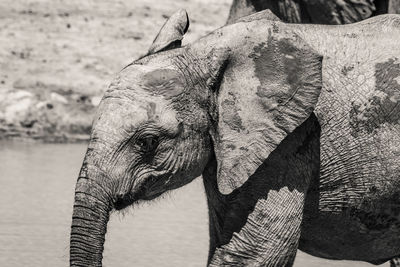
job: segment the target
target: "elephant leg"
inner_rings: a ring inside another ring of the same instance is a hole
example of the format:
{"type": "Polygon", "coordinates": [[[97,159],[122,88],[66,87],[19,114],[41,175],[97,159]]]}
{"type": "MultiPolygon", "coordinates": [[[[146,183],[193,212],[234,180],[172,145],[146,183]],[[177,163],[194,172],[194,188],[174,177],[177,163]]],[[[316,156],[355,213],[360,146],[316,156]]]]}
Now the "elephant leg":
{"type": "Polygon", "coordinates": [[[389,0],[388,11],[388,13],[393,14],[400,14],[400,0],[389,0]]]}
{"type": "MultiPolygon", "coordinates": [[[[231,255],[234,251],[228,252],[220,248],[225,245],[231,243],[234,239],[235,233],[240,232],[243,227],[249,226],[254,220],[254,218],[249,221],[250,213],[254,216],[260,216],[264,211],[254,211],[253,202],[258,202],[245,197],[253,194],[246,191],[232,196],[225,196],[219,193],[215,177],[216,167],[216,163],[208,165],[203,175],[203,180],[207,197],[209,212],[209,222],[210,244],[208,262],[209,266],[240,265],[242,264],[246,265],[255,264],[239,258],[234,261],[230,260],[226,262],[214,259],[220,258],[222,254],[231,255]]],[[[301,203],[304,203],[304,197],[301,199],[294,199],[294,209],[297,214],[288,217],[287,228],[291,228],[290,224],[295,220],[294,239],[294,243],[288,251],[284,253],[286,263],[277,263],[276,266],[284,266],[291,267],[294,262],[297,250],[297,241],[299,237],[299,227],[301,219],[301,212],[302,210],[301,203]],[[301,205],[296,205],[297,202],[301,205]]],[[[289,198],[281,196],[279,207],[271,207],[272,213],[279,217],[280,211],[287,209],[283,206],[289,198]]],[[[263,228],[268,228],[273,229],[278,232],[279,227],[273,226],[279,224],[278,219],[275,223],[265,222],[263,228]]],[[[261,252],[266,255],[269,252],[264,248],[267,244],[261,244],[261,252]]],[[[243,248],[249,251],[256,251],[260,249],[255,247],[243,248]]],[[[260,255],[253,255],[253,258],[259,259],[265,257],[260,255]]],[[[256,235],[264,229],[254,229],[256,235]]],[[[283,226],[283,232],[289,232],[283,226]]],[[[256,263],[256,266],[264,264],[256,263]]],[[[270,212],[268,209],[264,212],[270,212]]],[[[276,242],[271,239],[272,243],[276,242]]],[[[266,266],[274,266],[269,264],[266,266]]],[[[282,253],[280,250],[278,253],[282,253]]]]}
{"type": "Polygon", "coordinates": [[[284,266],[287,267],[293,267],[297,253],[297,249],[291,256],[286,265],[284,266]]]}
{"type": "Polygon", "coordinates": [[[400,267],[400,257],[396,257],[390,260],[390,266],[393,267],[400,267]]]}
{"type": "Polygon", "coordinates": [[[292,266],[297,250],[306,195],[309,185],[313,178],[318,176],[319,164],[319,127],[313,132],[312,121],[305,124],[305,128],[296,129],[293,135],[289,135],[243,186],[228,195],[223,195],[219,193],[216,180],[216,162],[212,160],[207,166],[203,176],[208,201],[210,221],[210,243],[209,266],[292,266]]]}
{"type": "Polygon", "coordinates": [[[305,191],[292,190],[284,187],[277,190],[270,190],[265,199],[260,199],[257,203],[253,211],[249,215],[245,224],[238,232],[234,232],[228,243],[216,248],[209,266],[224,266],[228,265],[243,266],[290,266],[293,261],[293,256],[296,252],[300,235],[300,227],[302,219],[303,207],[305,199],[305,191]]]}
{"type": "Polygon", "coordinates": [[[217,247],[226,242],[224,240],[227,238],[224,238],[223,227],[225,221],[225,217],[229,208],[229,205],[227,197],[219,193],[217,186],[216,175],[216,170],[217,168],[215,159],[209,162],[205,169],[203,173],[203,181],[207,198],[208,209],[209,215],[209,230],[210,242],[208,260],[209,265],[217,247]]]}

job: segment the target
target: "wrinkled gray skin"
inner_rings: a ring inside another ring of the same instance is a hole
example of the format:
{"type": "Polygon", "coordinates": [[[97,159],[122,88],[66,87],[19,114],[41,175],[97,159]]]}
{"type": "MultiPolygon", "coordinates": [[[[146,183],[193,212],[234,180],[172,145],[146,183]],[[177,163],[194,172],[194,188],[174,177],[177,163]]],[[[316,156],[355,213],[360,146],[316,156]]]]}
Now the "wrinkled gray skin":
{"type": "MultiPolygon", "coordinates": [[[[292,23],[336,24],[346,24],[358,22],[377,15],[384,14],[400,14],[400,0],[362,0],[358,1],[346,0],[332,0],[328,1],[324,0],[239,0],[233,0],[227,23],[230,24],[235,22],[242,17],[250,15],[260,11],[269,9],[274,14],[269,15],[273,20],[276,15],[281,21],[292,23]]],[[[391,267],[400,267],[400,258],[395,258],[391,260],[391,267]]]]}
{"type": "Polygon", "coordinates": [[[400,188],[399,184],[400,158],[400,94],[400,17],[395,15],[381,16],[355,24],[344,26],[297,25],[278,22],[268,11],[244,18],[240,22],[221,28],[190,45],[180,48],[181,35],[188,29],[186,13],[181,10],[166,23],[146,56],[125,67],[114,79],[101,102],[94,122],[91,139],[76,186],[70,245],[70,266],[101,266],[104,238],[110,213],[141,201],[153,199],[167,191],[185,185],[202,173],[208,201],[210,221],[209,266],[292,266],[297,248],[316,256],[333,259],[359,260],[380,264],[400,254],[400,188]]]}
{"type": "Polygon", "coordinates": [[[228,20],[228,24],[234,22],[237,18],[245,16],[264,10],[269,9],[283,21],[293,23],[337,24],[345,24],[357,22],[381,14],[400,14],[400,0],[233,0],[228,20]]]}

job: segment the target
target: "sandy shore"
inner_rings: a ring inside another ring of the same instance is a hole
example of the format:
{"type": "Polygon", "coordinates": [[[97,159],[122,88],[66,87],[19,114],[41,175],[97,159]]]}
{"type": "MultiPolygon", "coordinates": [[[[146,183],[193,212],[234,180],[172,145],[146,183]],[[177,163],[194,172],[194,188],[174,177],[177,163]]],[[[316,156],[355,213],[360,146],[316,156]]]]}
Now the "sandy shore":
{"type": "Polygon", "coordinates": [[[145,52],[165,20],[177,9],[184,8],[188,11],[192,23],[183,43],[191,42],[225,23],[232,0],[162,0],[100,1],[26,0],[18,1],[2,0],[0,6],[0,139],[9,137],[28,138],[50,141],[73,141],[86,140],[90,131],[92,118],[96,107],[113,75],[124,66],[145,52]]]}

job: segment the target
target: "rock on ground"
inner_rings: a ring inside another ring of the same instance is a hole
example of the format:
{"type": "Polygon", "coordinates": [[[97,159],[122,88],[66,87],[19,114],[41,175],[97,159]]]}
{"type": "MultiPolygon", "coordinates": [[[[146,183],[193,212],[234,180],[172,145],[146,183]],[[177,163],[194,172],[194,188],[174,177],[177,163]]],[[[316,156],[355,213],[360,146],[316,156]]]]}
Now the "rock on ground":
{"type": "Polygon", "coordinates": [[[92,118],[103,93],[114,74],[146,51],[165,20],[179,8],[186,8],[189,14],[191,24],[188,34],[184,39],[184,43],[190,42],[224,24],[228,15],[231,0],[133,0],[127,1],[107,0],[91,1],[69,0],[23,0],[19,1],[3,0],[0,3],[0,139],[9,138],[32,138],[47,141],[72,141],[87,140],[90,132],[92,118]]]}

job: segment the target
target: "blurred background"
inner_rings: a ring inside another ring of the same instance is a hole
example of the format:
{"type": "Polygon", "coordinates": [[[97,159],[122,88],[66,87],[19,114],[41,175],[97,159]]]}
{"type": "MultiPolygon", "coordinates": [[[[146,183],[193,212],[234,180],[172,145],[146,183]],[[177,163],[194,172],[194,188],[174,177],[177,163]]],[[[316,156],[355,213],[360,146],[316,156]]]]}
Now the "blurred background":
{"type": "MultiPolygon", "coordinates": [[[[232,0],[138,0],[122,1],[88,0],[84,1],[72,0],[1,0],[0,5],[0,224],[0,266],[68,266],[68,245],[75,183],[85,150],[94,110],[113,75],[136,58],[145,53],[164,21],[177,9],[184,8],[188,11],[191,25],[184,39],[184,45],[225,24],[232,0]]],[[[201,177],[190,184],[141,207],[112,215],[106,239],[104,258],[104,266],[205,266],[208,252],[208,222],[205,198],[201,177]]],[[[322,260],[299,252],[295,266],[371,266],[365,263],[322,260]]]]}

